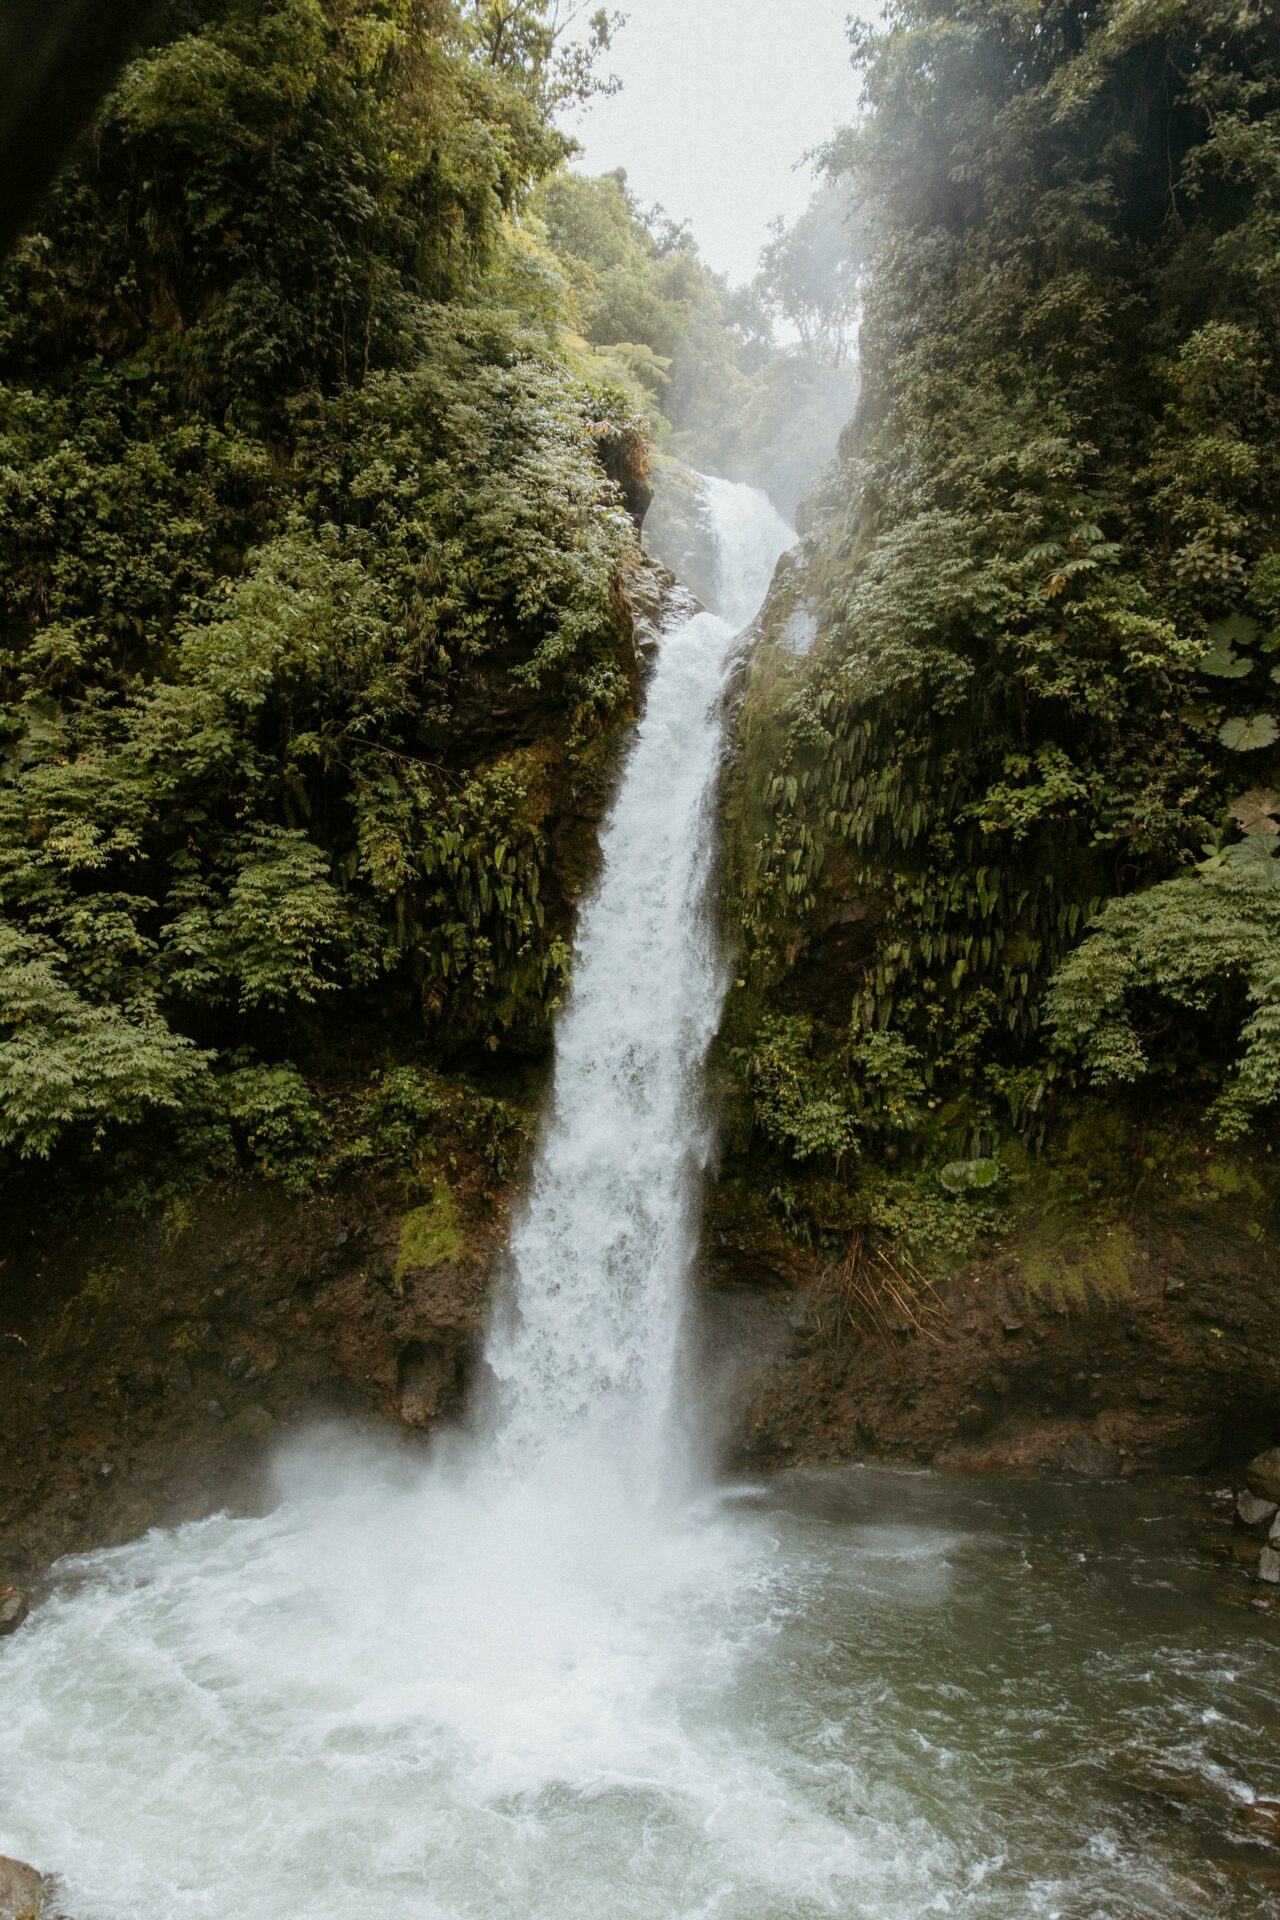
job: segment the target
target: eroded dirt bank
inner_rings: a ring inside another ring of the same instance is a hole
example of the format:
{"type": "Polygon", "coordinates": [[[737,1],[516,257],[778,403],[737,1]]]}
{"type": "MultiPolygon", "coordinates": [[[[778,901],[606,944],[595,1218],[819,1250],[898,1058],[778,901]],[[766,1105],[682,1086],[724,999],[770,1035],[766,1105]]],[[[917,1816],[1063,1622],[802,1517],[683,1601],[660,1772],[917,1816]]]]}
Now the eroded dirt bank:
{"type": "Polygon", "coordinates": [[[738,1448],[751,1464],[823,1463],[878,1456],[960,1467],[1060,1471],[1094,1475],[1225,1470],[1280,1438],[1280,1279],[1275,1260],[1257,1240],[1257,1201],[1240,1197],[1170,1210],[1153,1201],[1138,1204],[1057,1286],[1047,1282],[1018,1235],[939,1284],[910,1317],[887,1303],[875,1309],[844,1267],[734,1232],[728,1222],[713,1234],[711,1272],[738,1331],[744,1367],[737,1418],[738,1448]]]}
{"type": "Polygon", "coordinates": [[[413,1436],[457,1409],[487,1303],[490,1265],[506,1224],[500,1202],[461,1236],[426,1208],[398,1209],[393,1197],[365,1189],[302,1204],[249,1182],[194,1204],[177,1233],[169,1222],[75,1231],[37,1263],[10,1257],[0,1360],[0,1578],[22,1581],[61,1553],[124,1540],[155,1524],[266,1497],[264,1467],[283,1436],[305,1422],[327,1416],[384,1419],[413,1436]]]}

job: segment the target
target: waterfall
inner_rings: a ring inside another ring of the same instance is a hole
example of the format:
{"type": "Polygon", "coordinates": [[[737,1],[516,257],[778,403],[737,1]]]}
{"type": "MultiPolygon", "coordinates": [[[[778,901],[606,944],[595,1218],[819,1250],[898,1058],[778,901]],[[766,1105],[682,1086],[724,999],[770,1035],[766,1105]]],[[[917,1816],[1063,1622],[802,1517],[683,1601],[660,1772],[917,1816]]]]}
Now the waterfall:
{"type": "Polygon", "coordinates": [[[717,607],[664,636],[605,833],[600,881],[581,913],[572,992],[559,1020],[554,1088],[488,1349],[487,1394],[468,1428],[419,1452],[338,1428],[296,1438],[276,1463],[277,1502],[261,1514],[220,1514],[61,1563],[29,1622],[0,1644],[0,1850],[63,1874],[58,1910],[88,1920],[775,1920],[1029,1920],[1122,1913],[1136,1920],[1270,1919],[1270,1888],[1234,1876],[1246,1840],[1229,1823],[1276,1774],[1267,1636],[1230,1618],[1160,1489],[1099,1490],[866,1471],[787,1475],[759,1487],[690,1485],[680,1338],[707,1130],[698,1086],[724,983],[708,902],[722,692],[740,625],[759,599],[786,531],[760,495],[706,480],[721,560],[717,607]],[[1169,1755],[1189,1790],[1169,1812],[1169,1755]],[[1178,1685],[1151,1686],[1152,1645],[1178,1685]]]}
{"type": "Polygon", "coordinates": [[[700,1081],[726,982],[709,903],[724,686],[736,639],[791,535],[761,494],[707,479],[721,562],[718,605],[663,635],[603,838],[600,880],[581,911],[570,993],[558,1021],[554,1083],[470,1422],[410,1461],[344,1428],[300,1439],[275,1462],[279,1504],[260,1517],[221,1514],[62,1565],[59,1589],[4,1651],[0,1735],[0,1847],[58,1867],[79,1920],[208,1920],[253,1913],[285,1920],[547,1920],[616,1910],[619,1886],[656,1872],[639,1917],[684,1913],[687,1875],[703,1876],[698,1911],[746,1920],[714,1891],[726,1871],[766,1890],[801,1869],[820,1887],[850,1850],[741,1739],[723,1711],[743,1649],[772,1634],[770,1549],[697,1484],[682,1391],[682,1331],[708,1131],[700,1081]]]}
{"type": "Polygon", "coordinates": [[[539,1147],[531,1195],[512,1237],[510,1278],[487,1345],[495,1463],[507,1474],[551,1454],[564,1473],[567,1454],[622,1475],[634,1492],[658,1489],[679,1473],[687,1435],[675,1404],[687,1278],[694,1248],[697,1184],[709,1147],[700,1072],[719,1017],[725,982],[707,897],[712,864],[712,809],[719,762],[724,681],[737,634],[760,606],[778,556],[795,538],[762,492],[706,475],[701,480],[716,538],[718,605],[664,636],[648,688],[644,712],[602,840],[602,877],[581,912],[570,999],[558,1026],[553,1102],[539,1147]]]}
{"type": "Polygon", "coordinates": [[[779,514],[767,492],[710,475],[697,476],[710,513],[715,549],[715,612],[737,632],[755,617],[764,602],[778,559],[795,542],[795,532],[779,514]]]}

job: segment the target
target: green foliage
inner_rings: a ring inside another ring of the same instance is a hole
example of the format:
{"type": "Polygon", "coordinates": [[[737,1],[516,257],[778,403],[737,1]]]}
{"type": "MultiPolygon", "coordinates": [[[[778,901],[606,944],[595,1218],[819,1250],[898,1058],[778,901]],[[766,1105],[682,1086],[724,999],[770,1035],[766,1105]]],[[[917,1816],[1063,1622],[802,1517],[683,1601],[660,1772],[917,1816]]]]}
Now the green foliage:
{"type": "Polygon", "coordinates": [[[1047,1016],[1062,1052],[1080,1058],[1094,1085],[1130,1082],[1154,1071],[1196,1073],[1221,1084],[1212,1112],[1223,1137],[1244,1135],[1259,1113],[1280,1098],[1280,866],[1273,837],[1250,838],[1197,874],[1180,876],[1145,891],[1109,901],[1087,937],[1062,965],[1048,995],[1047,1016]],[[1193,1021],[1194,1051],[1188,1059],[1188,1014],[1193,1021]]]}
{"type": "Polygon", "coordinates": [[[600,75],[599,59],[610,50],[613,36],[625,22],[625,15],[602,6],[592,10],[586,21],[586,33],[578,39],[568,38],[568,30],[585,9],[579,7],[564,15],[557,0],[470,0],[466,10],[478,48],[489,66],[535,101],[544,120],[566,107],[581,107],[597,96],[615,94],[620,84],[614,76],[600,75]]]}
{"type": "Polygon", "coordinates": [[[784,1149],[798,1163],[820,1158],[841,1166],[848,1155],[858,1150],[856,1118],[847,1100],[815,1073],[809,1056],[810,1022],[801,1016],[771,1017],[761,1023],[753,1050],[744,1063],[755,1119],[769,1144],[784,1149]]]}
{"type": "Polygon", "coordinates": [[[480,1094],[472,1096],[466,1103],[463,1118],[464,1129],[472,1144],[477,1146],[489,1173],[499,1181],[506,1181],[521,1169],[532,1146],[532,1115],[507,1100],[480,1094]]]}
{"type": "Polygon", "coordinates": [[[1245,615],[1236,613],[1226,618],[1209,624],[1207,634],[1210,645],[1197,664],[1200,672],[1219,678],[1243,678],[1252,672],[1254,663],[1236,653],[1236,646],[1250,647],[1257,640],[1260,631],[1258,623],[1245,615]]]}
{"type": "Polygon", "coordinates": [[[804,1016],[770,1016],[760,1022],[752,1049],[736,1056],[750,1095],[754,1119],[767,1141],[798,1162],[821,1161],[840,1169],[849,1155],[859,1153],[866,1138],[889,1140],[914,1133],[922,1124],[925,1087],[918,1054],[896,1033],[854,1032],[842,1057],[815,1062],[812,1051],[813,1023],[804,1016]]]}
{"type": "MultiPolygon", "coordinates": [[[[737,730],[742,764],[731,809],[731,886],[762,1036],[779,1009],[813,1011],[805,1072],[834,1098],[847,1048],[847,1019],[912,1046],[938,1112],[957,1109],[955,1157],[986,1158],[1006,1125],[1041,1129],[1079,1021],[1096,1070],[1125,1061],[1149,1003],[1123,1027],[1128,992],[1172,996],[1181,1012],[1180,1073],[1229,1079],[1228,1121],[1261,1098],[1269,988],[1244,901],[1271,897],[1266,850],[1228,852],[1222,877],[1176,875],[1206,841],[1219,848],[1245,754],[1260,791],[1279,776],[1277,723],[1259,686],[1280,637],[1280,171],[1280,49],[1264,11],[1225,0],[1111,0],[1087,13],[1065,0],[1034,7],[974,0],[901,0],[884,27],[854,30],[866,111],[828,151],[829,170],[863,225],[862,398],[835,465],[814,493],[789,593],[817,615],[817,643],[799,659],[777,641],[757,653],[737,730]],[[1233,1027],[1208,994],[1209,971],[1180,974],[1161,916],[1172,906],[1199,968],[1212,950],[1255,1009],[1233,1027]],[[1078,970],[1054,994],[1054,1044],[1045,1047],[1046,990],[1095,920],[1077,965],[1108,952],[1125,982],[1097,1013],[1078,970]],[[832,970],[832,929],[852,923],[864,929],[832,970]]],[[[742,1060],[756,1057],[752,1033],[734,1030],[742,1060]]]]}
{"type": "Polygon", "coordinates": [[[990,1157],[949,1162],[941,1168],[938,1177],[940,1183],[947,1192],[955,1196],[963,1196],[988,1190],[997,1184],[1001,1169],[997,1159],[990,1157]]]}
{"type": "Polygon", "coordinates": [[[853,403],[854,381],[847,363],[853,323],[851,245],[845,207],[837,194],[823,194],[794,229],[777,228],[753,287],[734,290],[701,260],[690,230],[671,221],[659,207],[644,212],[621,171],[592,179],[562,170],[542,185],[522,223],[527,271],[530,247],[544,242],[543,271],[531,301],[515,296],[523,312],[546,311],[550,279],[561,275],[549,304],[556,318],[579,335],[576,363],[587,376],[629,394],[632,407],[648,418],[667,452],[698,467],[765,485],[784,509],[792,509],[815,470],[833,451],[837,429],[853,403]],[[773,332],[778,319],[800,332],[799,345],[780,346],[773,332]]]}
{"type": "Polygon", "coordinates": [[[197,1050],[187,1037],[173,1033],[144,989],[117,1003],[96,1003],[67,980],[53,944],[7,926],[0,928],[0,1144],[23,1158],[46,1158],[68,1129],[79,1129],[96,1146],[108,1124],[135,1123],[157,1110],[172,1112],[197,1097],[209,1068],[209,1056],[197,1050]]]}
{"type": "Polygon", "coordinates": [[[449,1107],[438,1078],[406,1064],[376,1075],[367,1105],[367,1123],[376,1143],[376,1154],[393,1164],[411,1164],[431,1139],[438,1123],[449,1107]]]}
{"type": "Polygon", "coordinates": [[[278,1179],[288,1192],[305,1192],[313,1182],[329,1137],[323,1114],[312,1088],[292,1064],[254,1064],[235,1067],[223,1076],[219,1085],[234,1136],[244,1149],[253,1168],[264,1177],[278,1179]]]}
{"type": "Polygon", "coordinates": [[[631,712],[635,664],[617,586],[636,544],[616,483],[644,466],[643,426],[623,396],[572,376],[557,328],[526,325],[506,297],[512,235],[533,189],[570,150],[551,112],[591,95],[614,22],[602,14],[583,45],[564,43],[550,6],[431,0],[409,7],[369,0],[174,0],[0,278],[0,939],[6,959],[0,1058],[0,1144],[10,1159],[105,1153],[124,1192],[146,1183],[145,1129],[187,1178],[242,1162],[298,1188],[327,1174],[336,1154],[388,1165],[419,1120],[405,1083],[384,1079],[364,1118],[392,1142],[363,1150],[322,1086],[347,1032],[390,1024],[392,1052],[542,1049],[567,960],[568,902],[553,870],[548,823],[599,770],[611,730],[631,712]]]}
{"type": "Polygon", "coordinates": [[[1274,717],[1268,714],[1257,714],[1247,717],[1237,717],[1223,723],[1218,736],[1223,745],[1234,752],[1255,752],[1273,746],[1280,735],[1280,730],[1274,717]]]}
{"type": "Polygon", "coordinates": [[[851,355],[855,344],[858,303],[858,281],[864,265],[868,235],[850,195],[837,183],[826,182],[805,211],[789,228],[780,220],[774,222],[761,262],[757,291],[770,310],[797,332],[812,357],[838,367],[851,355]]]}

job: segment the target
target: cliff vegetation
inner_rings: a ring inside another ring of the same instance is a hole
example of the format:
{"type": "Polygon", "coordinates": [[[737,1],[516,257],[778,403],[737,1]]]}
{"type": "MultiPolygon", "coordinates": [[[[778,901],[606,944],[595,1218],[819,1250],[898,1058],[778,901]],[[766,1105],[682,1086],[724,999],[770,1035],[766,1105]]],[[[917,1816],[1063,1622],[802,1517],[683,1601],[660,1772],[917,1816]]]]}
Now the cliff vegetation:
{"type": "Polygon", "coordinates": [[[1032,1153],[1116,1109],[1128,1115],[1139,1163],[1151,1113],[1213,1153],[1232,1140],[1266,1151],[1280,1088],[1280,458],[1280,25],[1262,3],[898,0],[884,26],[853,31],[864,111],[825,156],[862,225],[860,404],[808,512],[806,540],[776,590],[739,714],[728,884],[742,949],[726,1047],[738,1093],[733,1148],[772,1169],[773,1212],[807,1235],[860,1219],[944,1245],[997,1222],[1032,1153]]]}
{"type": "Polygon", "coordinates": [[[171,0],[0,278],[0,1163],[24,1211],[90,1192],[102,1203],[136,1206],[243,1167],[301,1189],[363,1167],[408,1167],[430,1195],[439,1169],[418,1159],[441,1113],[506,1162],[522,1148],[620,730],[632,715],[640,665],[627,600],[655,433],[700,448],[700,405],[727,422],[774,365],[767,315],[741,316],[682,228],[638,210],[623,181],[569,173],[571,113],[602,87],[615,16],[598,11],[585,38],[566,38],[541,0],[171,0]]]}

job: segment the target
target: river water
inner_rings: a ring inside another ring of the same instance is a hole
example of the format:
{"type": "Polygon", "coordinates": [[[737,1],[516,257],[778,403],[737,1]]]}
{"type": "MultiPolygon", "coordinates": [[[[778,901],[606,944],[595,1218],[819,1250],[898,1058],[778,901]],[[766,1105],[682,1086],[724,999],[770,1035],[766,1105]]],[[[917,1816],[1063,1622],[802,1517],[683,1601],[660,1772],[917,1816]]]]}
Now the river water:
{"type": "Polygon", "coordinates": [[[1254,1796],[1280,1795],[1275,1632],[1268,1621],[1229,1609],[1181,1534],[1171,1489],[1073,1489],[852,1471],[725,1488],[706,1471],[685,1337],[700,1180],[710,1143],[701,1072],[727,982],[708,905],[723,692],[738,640],[790,535],[760,493],[707,481],[720,555],[719,607],[665,636],[604,840],[601,883],[581,914],[572,992],[559,1026],[554,1088],[468,1426],[409,1458],[340,1432],[299,1439],[278,1463],[278,1502],[265,1517],[221,1516],[61,1565],[53,1593],[0,1654],[0,1849],[60,1870],[75,1920],[868,1920],[1156,1920],[1273,1913],[1264,1852],[1241,1827],[1254,1796]]]}
{"type": "Polygon", "coordinates": [[[1280,1790],[1280,1652],[1274,1623],[1224,1607],[1220,1580],[1184,1542],[1185,1500],[1176,1488],[1059,1486],[866,1471],[797,1475],[721,1493],[673,1519],[582,1519],[571,1486],[562,1499],[478,1496],[467,1480],[358,1452],[340,1435],[283,1465],[280,1506],[265,1519],[217,1518],[66,1565],[58,1591],[0,1658],[0,1848],[63,1868],[76,1920],[792,1920],[922,1920],[1182,1920],[1182,1916],[1274,1917],[1279,1854],[1249,1841],[1240,1820],[1252,1797],[1280,1790]]]}

